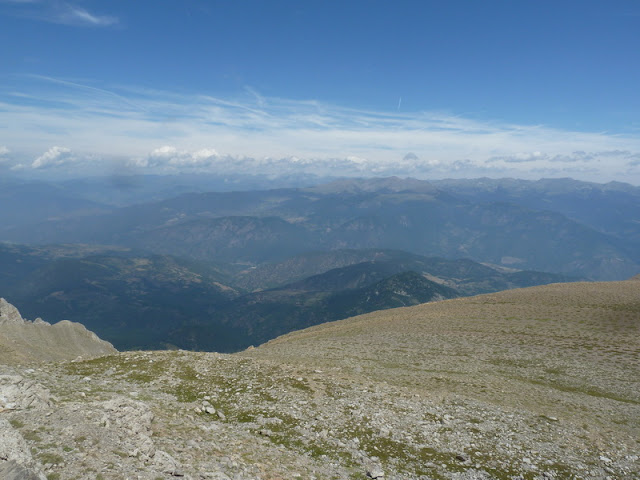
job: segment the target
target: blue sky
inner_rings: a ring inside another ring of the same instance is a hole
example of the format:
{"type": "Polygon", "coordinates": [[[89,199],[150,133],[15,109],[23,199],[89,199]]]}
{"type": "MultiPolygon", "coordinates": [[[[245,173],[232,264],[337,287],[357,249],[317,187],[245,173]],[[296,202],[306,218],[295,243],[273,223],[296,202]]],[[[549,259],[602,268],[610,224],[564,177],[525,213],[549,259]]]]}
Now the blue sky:
{"type": "Polygon", "coordinates": [[[409,175],[423,178],[501,176],[532,178],[565,176],[596,181],[623,180],[640,185],[640,1],[196,1],[100,1],[0,0],[0,137],[0,172],[43,176],[102,173],[121,168],[133,172],[171,173],[185,171],[289,173],[296,172],[341,175],[409,175]]]}

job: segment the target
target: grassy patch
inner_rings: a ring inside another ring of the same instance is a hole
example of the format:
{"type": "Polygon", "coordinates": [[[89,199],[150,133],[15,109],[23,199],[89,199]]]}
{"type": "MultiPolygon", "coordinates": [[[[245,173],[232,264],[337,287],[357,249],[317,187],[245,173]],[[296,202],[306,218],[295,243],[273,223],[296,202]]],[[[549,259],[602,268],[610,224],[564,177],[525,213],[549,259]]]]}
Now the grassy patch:
{"type": "Polygon", "coordinates": [[[518,380],[524,381],[536,385],[544,386],[571,393],[578,393],[587,395],[598,398],[604,398],[634,405],[640,405],[639,401],[618,395],[614,393],[606,392],[595,387],[591,386],[581,386],[567,385],[552,381],[547,381],[518,377],[514,377],[518,380]]]}
{"type": "Polygon", "coordinates": [[[17,429],[23,428],[25,425],[23,422],[18,419],[12,418],[14,419],[9,420],[9,422],[12,426],[13,427],[17,429]]]}
{"type": "Polygon", "coordinates": [[[27,431],[22,434],[23,438],[28,441],[39,442],[43,441],[42,440],[42,439],[38,434],[36,431],[27,431]]]}
{"type": "Polygon", "coordinates": [[[307,392],[312,392],[312,390],[304,381],[296,379],[291,379],[288,383],[288,385],[294,388],[307,392]]]}
{"type": "Polygon", "coordinates": [[[39,453],[38,457],[42,464],[62,464],[64,461],[63,457],[59,455],[52,453],[46,452],[44,453],[39,453]]]}

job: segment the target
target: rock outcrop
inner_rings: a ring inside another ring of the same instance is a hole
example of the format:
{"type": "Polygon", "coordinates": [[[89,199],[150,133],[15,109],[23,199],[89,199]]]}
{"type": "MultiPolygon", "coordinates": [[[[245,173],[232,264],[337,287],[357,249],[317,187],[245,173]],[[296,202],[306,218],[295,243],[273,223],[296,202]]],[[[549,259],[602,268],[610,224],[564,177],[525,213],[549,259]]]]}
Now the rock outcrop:
{"type": "Polygon", "coordinates": [[[46,477],[32,457],[29,447],[19,432],[13,429],[7,420],[0,418],[0,478],[7,480],[46,480],[46,477]]]}
{"type": "MultiPolygon", "coordinates": [[[[30,448],[22,436],[4,416],[0,416],[0,478],[4,480],[45,480],[46,478],[38,463],[33,459],[30,448]]],[[[19,375],[0,374],[0,414],[26,410],[35,411],[47,411],[52,405],[50,391],[37,382],[26,379],[19,375]]]]}
{"type": "Polygon", "coordinates": [[[108,342],[102,340],[94,333],[88,330],[81,324],[64,320],[52,325],[39,318],[32,322],[22,318],[17,308],[4,299],[0,297],[0,363],[9,364],[22,364],[46,361],[72,360],[78,357],[88,358],[116,353],[116,349],[108,342]]]}
{"type": "Polygon", "coordinates": [[[21,316],[17,308],[11,304],[7,302],[4,298],[0,298],[0,325],[4,325],[11,324],[16,325],[16,324],[20,325],[25,323],[25,320],[21,316]]]}

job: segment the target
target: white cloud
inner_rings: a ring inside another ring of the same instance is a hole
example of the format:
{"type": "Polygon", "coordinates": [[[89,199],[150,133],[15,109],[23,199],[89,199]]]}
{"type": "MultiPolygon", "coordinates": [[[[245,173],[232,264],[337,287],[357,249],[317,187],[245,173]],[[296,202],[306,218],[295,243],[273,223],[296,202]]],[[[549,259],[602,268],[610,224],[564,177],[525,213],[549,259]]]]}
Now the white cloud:
{"type": "Polygon", "coordinates": [[[526,153],[524,152],[519,152],[511,155],[492,157],[486,161],[490,163],[494,162],[517,163],[521,163],[534,162],[539,161],[544,159],[548,159],[548,156],[543,154],[538,151],[526,153]]]}
{"type": "MultiPolygon", "coordinates": [[[[0,123],[8,126],[0,131],[0,144],[11,142],[12,150],[30,153],[32,159],[52,145],[65,144],[83,159],[92,154],[94,162],[103,162],[111,158],[128,159],[129,165],[142,171],[176,172],[186,170],[192,171],[274,173],[291,171],[338,175],[409,175],[426,178],[467,175],[510,176],[534,178],[555,172],[559,175],[568,167],[584,180],[606,181],[616,179],[640,184],[640,173],[631,164],[640,154],[639,136],[561,130],[540,126],[516,125],[461,117],[441,112],[381,112],[351,109],[315,101],[300,101],[263,97],[251,89],[245,90],[235,99],[119,87],[109,88],[32,75],[17,78],[14,84],[0,86],[0,123]]],[[[44,154],[36,169],[52,163],[62,166],[70,161],[61,157],[49,160],[44,154]]]]}
{"type": "Polygon", "coordinates": [[[629,157],[629,161],[627,163],[628,166],[631,167],[640,166],[640,154],[638,154],[629,157]]]}
{"type": "Polygon", "coordinates": [[[31,168],[36,169],[42,169],[61,166],[76,162],[77,158],[69,148],[55,146],[52,147],[43,154],[34,160],[31,165],[31,168]]]}
{"type": "Polygon", "coordinates": [[[214,164],[219,157],[218,153],[213,149],[203,149],[192,151],[180,150],[173,146],[163,146],[153,150],[147,155],[143,157],[133,159],[129,162],[129,166],[148,168],[146,167],[159,168],[168,171],[179,171],[183,169],[201,168],[205,168],[214,164]]]}
{"type": "Polygon", "coordinates": [[[630,165],[634,158],[640,158],[640,154],[628,151],[614,150],[608,151],[598,151],[592,152],[576,151],[565,154],[553,155],[546,153],[537,152],[527,153],[518,153],[510,156],[494,157],[490,158],[486,163],[527,163],[532,162],[539,166],[544,165],[552,170],[558,168],[552,164],[565,164],[568,166],[560,168],[566,171],[585,172],[592,172],[598,170],[593,165],[598,163],[608,165],[617,165],[621,166],[625,164],[630,165]],[[590,167],[580,166],[576,164],[592,164],[590,167]]]}
{"type": "Polygon", "coordinates": [[[9,149],[5,146],[0,146],[0,157],[2,157],[8,154],[9,153],[9,149]]]}

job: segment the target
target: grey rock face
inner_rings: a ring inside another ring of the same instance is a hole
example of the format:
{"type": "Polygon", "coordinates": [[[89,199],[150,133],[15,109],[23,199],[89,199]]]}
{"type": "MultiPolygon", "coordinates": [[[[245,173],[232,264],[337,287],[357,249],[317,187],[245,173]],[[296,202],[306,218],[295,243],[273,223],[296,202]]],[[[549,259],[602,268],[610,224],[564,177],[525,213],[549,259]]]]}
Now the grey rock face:
{"type": "Polygon", "coordinates": [[[0,298],[0,325],[9,324],[22,324],[26,322],[21,316],[17,308],[11,304],[7,302],[4,298],[0,298]]]}
{"type": "Polygon", "coordinates": [[[47,409],[51,407],[52,403],[50,392],[40,384],[17,375],[0,375],[0,412],[4,410],[21,410],[29,408],[38,409],[47,409]]]}
{"type": "Polygon", "coordinates": [[[151,459],[156,453],[155,447],[151,438],[151,423],[154,417],[148,406],[144,403],[126,398],[126,397],[119,396],[104,403],[103,408],[104,414],[101,421],[101,425],[108,428],[112,426],[116,427],[121,434],[121,447],[130,457],[139,457],[145,460],[151,459]]]}
{"type": "Polygon", "coordinates": [[[45,321],[40,317],[36,318],[33,322],[30,322],[22,317],[18,309],[13,305],[8,302],[3,298],[0,298],[0,325],[7,324],[14,324],[19,325],[27,323],[32,323],[38,325],[51,325],[50,323],[45,321]]]}
{"type": "Polygon", "coordinates": [[[45,480],[46,478],[43,474],[18,463],[13,460],[1,463],[0,464],[0,477],[4,480],[45,480]]]}
{"type": "Polygon", "coordinates": [[[179,477],[183,477],[184,475],[178,462],[170,455],[164,451],[158,450],[154,456],[153,462],[155,467],[162,472],[170,475],[179,477]]]}
{"type": "Polygon", "coordinates": [[[14,430],[7,420],[0,418],[0,478],[7,480],[46,480],[45,476],[37,466],[32,457],[28,446],[20,434],[14,430]]]}
{"type": "Polygon", "coordinates": [[[39,318],[32,322],[22,318],[17,308],[0,297],[0,324],[2,331],[0,338],[0,364],[24,364],[45,361],[70,360],[79,357],[87,358],[116,353],[117,351],[110,343],[102,340],[92,332],[86,329],[82,324],[63,320],[53,325],[39,318]]]}

